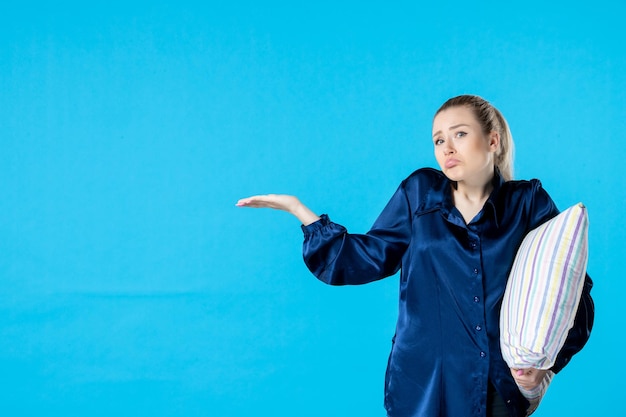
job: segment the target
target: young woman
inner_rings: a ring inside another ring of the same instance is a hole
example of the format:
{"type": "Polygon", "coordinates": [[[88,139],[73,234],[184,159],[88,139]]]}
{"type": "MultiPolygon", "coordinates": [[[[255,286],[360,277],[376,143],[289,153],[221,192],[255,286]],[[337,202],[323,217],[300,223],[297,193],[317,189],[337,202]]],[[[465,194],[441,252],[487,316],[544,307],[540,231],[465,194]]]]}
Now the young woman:
{"type": "MultiPolygon", "coordinates": [[[[399,315],[385,379],[385,407],[390,417],[526,416],[529,404],[516,385],[530,389],[541,383],[547,371],[536,369],[509,369],[501,355],[499,339],[499,311],[508,276],[517,250],[523,238],[529,231],[558,214],[557,208],[538,180],[512,181],[512,139],[506,122],[498,110],[479,96],[463,95],[448,100],[435,114],[432,137],[435,155],[441,170],[425,168],[416,171],[403,181],[367,234],[350,234],[326,215],[318,216],[292,195],[262,195],[241,199],[236,205],[246,207],[266,207],[287,211],[300,219],[305,236],[304,257],[308,268],[321,280],[331,285],[363,284],[390,276],[401,270],[400,282],[399,315]]],[[[586,343],[592,327],[594,312],[590,291],[592,283],[588,275],[575,322],[552,370],[557,374],[586,343]]]]}

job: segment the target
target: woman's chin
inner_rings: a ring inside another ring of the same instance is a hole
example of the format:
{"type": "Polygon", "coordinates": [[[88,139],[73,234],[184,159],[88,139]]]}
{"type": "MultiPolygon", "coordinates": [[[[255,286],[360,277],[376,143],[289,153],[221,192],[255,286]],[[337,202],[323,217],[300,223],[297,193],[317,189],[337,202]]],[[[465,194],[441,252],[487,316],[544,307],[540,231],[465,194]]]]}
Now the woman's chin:
{"type": "Polygon", "coordinates": [[[445,169],[442,171],[447,178],[451,181],[456,182],[460,181],[462,179],[461,175],[453,169],[452,170],[446,169],[445,169]]]}

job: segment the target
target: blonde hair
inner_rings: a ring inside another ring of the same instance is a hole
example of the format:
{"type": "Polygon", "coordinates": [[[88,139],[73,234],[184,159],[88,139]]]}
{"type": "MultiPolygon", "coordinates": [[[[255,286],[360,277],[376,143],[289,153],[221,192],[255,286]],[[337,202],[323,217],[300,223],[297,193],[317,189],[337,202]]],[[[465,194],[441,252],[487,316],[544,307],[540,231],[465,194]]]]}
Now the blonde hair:
{"type": "Polygon", "coordinates": [[[499,110],[498,110],[486,100],[476,95],[461,95],[449,99],[436,111],[435,116],[446,109],[454,107],[465,106],[471,110],[479,123],[485,135],[489,135],[493,131],[497,132],[500,137],[500,145],[495,155],[495,166],[504,180],[508,181],[513,179],[513,166],[514,144],[512,136],[507,122],[499,110]]]}

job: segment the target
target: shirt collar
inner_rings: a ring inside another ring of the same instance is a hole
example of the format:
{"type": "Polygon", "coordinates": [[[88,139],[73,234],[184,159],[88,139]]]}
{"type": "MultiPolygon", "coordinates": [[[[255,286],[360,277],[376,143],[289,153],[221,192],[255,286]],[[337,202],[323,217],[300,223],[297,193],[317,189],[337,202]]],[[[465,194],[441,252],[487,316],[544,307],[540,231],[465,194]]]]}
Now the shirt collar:
{"type": "MultiPolygon", "coordinates": [[[[453,185],[453,181],[449,180],[442,172],[438,179],[434,182],[422,204],[418,208],[416,213],[423,213],[439,209],[444,216],[451,220],[451,214],[454,207],[452,200],[452,195],[451,188],[453,185]]],[[[506,183],[496,167],[492,181],[493,189],[484,206],[486,211],[490,211],[495,221],[496,227],[499,227],[502,214],[502,207],[496,203],[503,184],[506,183]]]]}
{"type": "Polygon", "coordinates": [[[496,227],[499,227],[499,224],[502,218],[502,214],[503,206],[496,204],[499,195],[503,185],[505,182],[504,178],[502,177],[498,168],[496,166],[492,181],[493,189],[485,205],[486,208],[490,208],[492,211],[493,217],[495,221],[496,227]]]}

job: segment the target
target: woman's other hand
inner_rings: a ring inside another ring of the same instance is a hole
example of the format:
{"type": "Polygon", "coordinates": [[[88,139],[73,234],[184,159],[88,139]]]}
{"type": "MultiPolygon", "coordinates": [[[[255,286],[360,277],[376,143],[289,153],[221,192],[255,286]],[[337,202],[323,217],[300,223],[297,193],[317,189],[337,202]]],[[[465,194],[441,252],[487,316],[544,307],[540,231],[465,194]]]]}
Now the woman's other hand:
{"type": "Polygon", "coordinates": [[[519,369],[511,368],[511,373],[517,384],[525,389],[530,390],[538,386],[543,380],[548,370],[534,369],[536,368],[519,369]]]}

